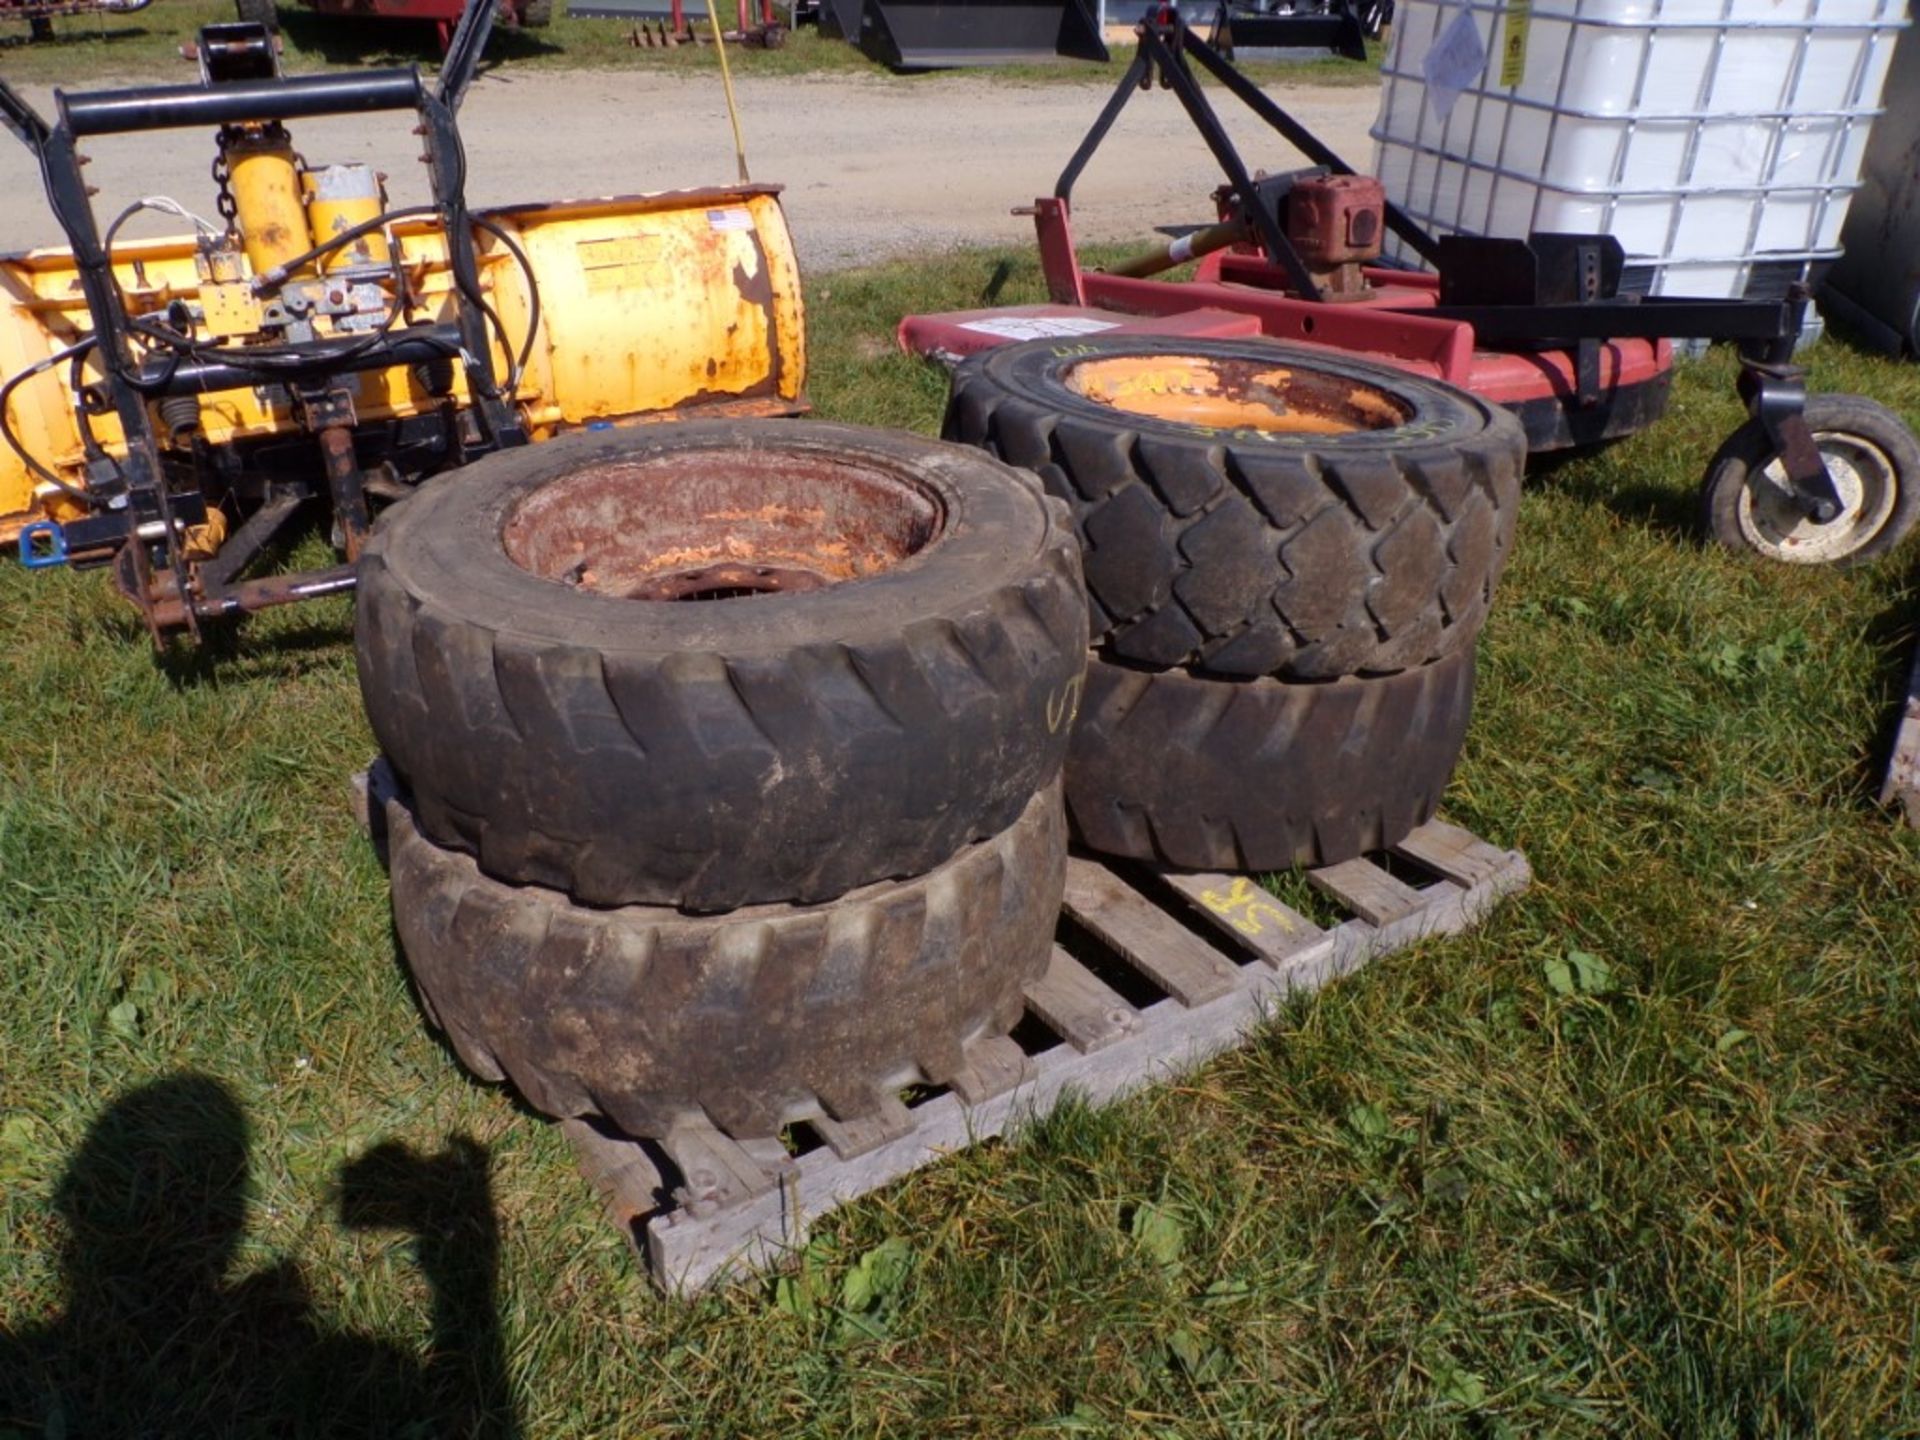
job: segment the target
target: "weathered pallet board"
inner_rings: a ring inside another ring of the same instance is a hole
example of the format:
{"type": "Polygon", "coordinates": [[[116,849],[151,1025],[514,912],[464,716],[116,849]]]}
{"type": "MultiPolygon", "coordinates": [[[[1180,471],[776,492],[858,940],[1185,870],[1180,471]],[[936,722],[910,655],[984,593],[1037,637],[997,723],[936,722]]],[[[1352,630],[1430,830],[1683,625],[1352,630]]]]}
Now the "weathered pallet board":
{"type": "Polygon", "coordinates": [[[1916,648],[1901,717],[1896,729],[1893,749],[1879,798],[1881,805],[1899,804],[1909,825],[1920,829],[1920,648],[1916,648]]]}
{"type": "Polygon", "coordinates": [[[774,1266],[806,1243],[809,1224],[835,1208],[945,1156],[1048,1112],[1070,1091],[1097,1105],[1178,1074],[1238,1044],[1287,994],[1314,989],[1378,957],[1431,935],[1456,933],[1477,923],[1499,899],[1524,889],[1532,876],[1523,855],[1489,846],[1464,830],[1437,821],[1417,831],[1393,853],[1437,878],[1416,886],[1366,858],[1308,873],[1311,882],[1355,917],[1324,930],[1241,875],[1147,875],[1078,856],[1071,861],[1062,933],[1111,977],[1120,965],[1160,998],[1132,1004],[1080,959],[1057,945],[1048,972],[1027,991],[1029,1020],[1058,1039],[1049,1048],[1023,1047],[1007,1037],[977,1043],[967,1052],[968,1070],[945,1091],[871,1121],[844,1126],[822,1116],[803,1121],[823,1143],[796,1156],[772,1141],[743,1146],[710,1129],[653,1143],[612,1136],[580,1120],[565,1123],[582,1168],[661,1286],[680,1294],[774,1266]]]}

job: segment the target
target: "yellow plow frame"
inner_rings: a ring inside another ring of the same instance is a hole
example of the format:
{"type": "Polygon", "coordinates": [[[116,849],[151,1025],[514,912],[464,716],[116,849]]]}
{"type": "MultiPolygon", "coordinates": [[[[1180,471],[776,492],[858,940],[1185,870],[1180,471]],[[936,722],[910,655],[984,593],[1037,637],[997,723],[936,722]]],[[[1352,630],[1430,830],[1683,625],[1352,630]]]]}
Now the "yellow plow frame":
{"type": "MultiPolygon", "coordinates": [[[[535,440],[580,425],[703,414],[782,415],[804,410],[805,342],[799,271],[775,185],[739,186],[511,207],[476,213],[511,235],[529,259],[539,296],[538,330],[514,401],[535,440]]],[[[87,334],[90,319],[71,251],[49,248],[0,258],[0,379],[21,373],[87,334]]],[[[60,364],[20,384],[8,402],[7,419],[23,448],[65,481],[81,489],[85,459],[71,367],[60,364]]],[[[117,244],[113,270],[131,311],[161,313],[172,301],[201,301],[192,236],[117,244]]],[[[209,446],[305,434],[281,391],[241,387],[198,395],[200,428],[209,446]]],[[[436,394],[417,367],[398,366],[354,375],[354,409],[360,424],[405,418],[468,402],[466,376],[454,365],[451,391],[436,394]]],[[[393,233],[410,288],[433,318],[447,319],[455,302],[444,234],[429,220],[396,222],[393,233]]],[[[0,445],[0,543],[12,543],[26,523],[74,518],[82,508],[58,488],[39,481],[15,451],[0,445]]],[[[517,350],[533,315],[526,276],[497,236],[475,228],[482,290],[517,350]]],[[[124,454],[124,436],[110,408],[94,407],[90,429],[108,455],[124,454]]],[[[83,392],[102,377],[91,358],[79,375],[83,392]]],[[[510,358],[495,337],[496,373],[506,373],[510,358]]]]}

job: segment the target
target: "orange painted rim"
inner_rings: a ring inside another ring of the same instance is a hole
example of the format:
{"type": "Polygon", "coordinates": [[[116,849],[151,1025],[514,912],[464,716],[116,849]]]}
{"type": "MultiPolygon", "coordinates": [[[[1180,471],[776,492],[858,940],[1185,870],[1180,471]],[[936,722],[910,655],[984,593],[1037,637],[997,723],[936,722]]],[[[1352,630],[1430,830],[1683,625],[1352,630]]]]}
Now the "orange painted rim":
{"type": "Polygon", "coordinates": [[[1386,390],[1341,376],[1265,358],[1233,358],[1172,354],[1137,354],[1084,360],[1072,366],[1063,377],[1067,389],[1087,400],[1142,417],[1210,429],[1282,434],[1338,435],[1395,428],[1411,419],[1411,407],[1386,390]]]}

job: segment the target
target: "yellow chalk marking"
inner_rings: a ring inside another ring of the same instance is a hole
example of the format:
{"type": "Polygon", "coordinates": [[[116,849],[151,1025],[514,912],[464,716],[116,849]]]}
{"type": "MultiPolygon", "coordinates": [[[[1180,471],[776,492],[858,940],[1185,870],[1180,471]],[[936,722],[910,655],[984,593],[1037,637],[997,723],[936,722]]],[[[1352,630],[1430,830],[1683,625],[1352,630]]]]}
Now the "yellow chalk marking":
{"type": "Polygon", "coordinates": [[[1235,877],[1227,891],[1208,889],[1201,891],[1200,900],[1210,910],[1227,919],[1235,930],[1245,935],[1256,936],[1265,933],[1263,919],[1283,932],[1292,933],[1296,927],[1291,917],[1244,877],[1235,877]]]}

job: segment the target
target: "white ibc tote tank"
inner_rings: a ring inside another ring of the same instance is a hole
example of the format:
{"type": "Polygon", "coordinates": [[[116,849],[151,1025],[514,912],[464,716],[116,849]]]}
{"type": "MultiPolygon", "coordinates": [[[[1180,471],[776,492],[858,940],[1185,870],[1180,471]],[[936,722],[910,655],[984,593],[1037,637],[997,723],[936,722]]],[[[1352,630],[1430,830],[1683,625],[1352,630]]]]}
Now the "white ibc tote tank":
{"type": "Polygon", "coordinates": [[[1619,238],[1628,258],[1623,290],[1705,297],[1778,296],[1792,280],[1818,277],[1835,255],[1898,33],[1909,21],[1902,0],[1401,0],[1383,72],[1375,166],[1389,197],[1434,232],[1519,237],[1534,231],[1609,232],[1619,238]]]}

